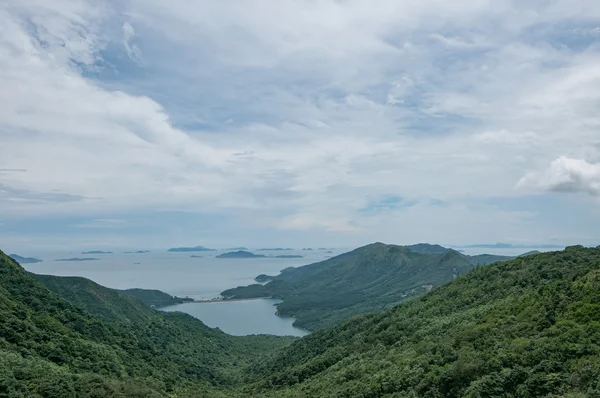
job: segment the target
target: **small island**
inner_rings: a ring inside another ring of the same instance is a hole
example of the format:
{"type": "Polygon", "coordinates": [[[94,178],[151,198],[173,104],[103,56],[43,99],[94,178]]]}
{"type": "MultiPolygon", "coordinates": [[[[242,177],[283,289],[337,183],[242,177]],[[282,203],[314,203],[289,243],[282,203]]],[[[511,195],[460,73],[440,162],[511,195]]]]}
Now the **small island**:
{"type": "Polygon", "coordinates": [[[168,252],[197,252],[212,251],[216,251],[216,249],[207,248],[202,246],[196,246],[194,247],[182,247],[172,248],[168,249],[168,252]]]}
{"type": "Polygon", "coordinates": [[[112,252],[108,251],[104,251],[92,250],[94,251],[89,251],[83,252],[80,254],[112,254],[112,252]]]}
{"type": "Polygon", "coordinates": [[[151,251],[147,250],[141,250],[137,251],[131,251],[123,252],[126,254],[139,254],[148,253],[151,251]]]}
{"type": "Polygon", "coordinates": [[[197,255],[191,255],[190,258],[203,258],[203,256],[197,255]]]}
{"type": "Polygon", "coordinates": [[[76,262],[93,261],[97,261],[100,259],[96,258],[80,258],[74,257],[76,258],[73,258],[57,259],[53,261],[62,262],[76,262]]]}
{"type": "Polygon", "coordinates": [[[275,258],[302,258],[305,256],[299,255],[279,255],[275,256],[275,258]]]}
{"type": "Polygon", "coordinates": [[[258,255],[250,252],[244,251],[237,251],[235,252],[229,252],[218,255],[216,258],[234,258],[238,259],[245,258],[263,258],[267,257],[263,255],[258,255]]]}
{"type": "Polygon", "coordinates": [[[258,249],[258,251],[291,251],[294,249],[290,248],[261,248],[263,249],[258,249]]]}
{"type": "Polygon", "coordinates": [[[14,260],[20,264],[30,264],[42,262],[44,260],[36,259],[38,258],[25,257],[15,254],[10,254],[9,257],[10,257],[14,260]]]}
{"type": "Polygon", "coordinates": [[[276,276],[272,276],[264,274],[260,274],[260,275],[253,279],[257,282],[261,283],[268,282],[276,278],[274,277],[276,276]]]}
{"type": "Polygon", "coordinates": [[[224,250],[231,251],[248,251],[248,248],[244,247],[236,247],[232,248],[228,248],[224,250]]]}

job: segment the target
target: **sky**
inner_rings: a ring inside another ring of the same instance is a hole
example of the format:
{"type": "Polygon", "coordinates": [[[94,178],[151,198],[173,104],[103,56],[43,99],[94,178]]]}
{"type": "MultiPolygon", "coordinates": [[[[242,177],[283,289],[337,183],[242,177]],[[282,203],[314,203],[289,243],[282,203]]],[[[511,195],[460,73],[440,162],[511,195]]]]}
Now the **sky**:
{"type": "Polygon", "coordinates": [[[600,2],[592,0],[380,0],[376,2],[352,0],[170,0],[4,0],[0,5],[0,249],[9,250],[64,248],[100,249],[122,247],[145,249],[198,244],[212,247],[317,246],[356,246],[376,241],[401,244],[428,242],[458,245],[503,242],[517,244],[600,245],[600,2]]]}

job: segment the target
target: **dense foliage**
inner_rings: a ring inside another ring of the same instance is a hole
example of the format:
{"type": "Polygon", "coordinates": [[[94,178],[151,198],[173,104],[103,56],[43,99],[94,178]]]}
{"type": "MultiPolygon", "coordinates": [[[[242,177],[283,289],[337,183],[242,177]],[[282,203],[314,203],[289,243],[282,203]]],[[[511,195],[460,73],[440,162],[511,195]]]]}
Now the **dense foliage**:
{"type": "Polygon", "coordinates": [[[15,262],[0,251],[0,397],[97,397],[218,396],[215,388],[227,389],[238,384],[245,367],[258,356],[289,343],[293,339],[270,336],[234,337],[207,327],[197,319],[182,313],[164,313],[151,309],[135,298],[101,286],[83,278],[69,278],[37,276],[38,280],[24,270],[15,262]]]}
{"type": "Polygon", "coordinates": [[[284,299],[278,306],[279,315],[296,317],[295,325],[313,330],[334,325],[354,315],[372,312],[380,312],[390,308],[405,299],[420,295],[435,287],[451,280],[458,275],[469,271],[475,266],[508,259],[508,257],[487,255],[470,257],[438,245],[421,244],[410,246],[400,246],[375,243],[321,262],[297,268],[286,268],[280,275],[273,277],[258,275],[257,282],[271,281],[265,285],[257,284],[223,291],[222,295],[227,298],[273,297],[284,299]]]}
{"type": "Polygon", "coordinates": [[[571,247],[563,252],[541,254],[481,267],[421,297],[408,301],[385,313],[361,316],[332,328],[318,331],[294,343],[275,358],[254,369],[251,380],[261,380],[246,390],[249,396],[280,397],[358,397],[366,398],[391,397],[467,397],[472,398],[495,397],[600,397],[600,248],[571,247]]]}
{"type": "Polygon", "coordinates": [[[141,289],[137,288],[133,288],[120,291],[126,294],[137,298],[142,301],[147,305],[154,308],[159,308],[193,301],[193,298],[184,298],[173,296],[158,290],[141,289]]]}

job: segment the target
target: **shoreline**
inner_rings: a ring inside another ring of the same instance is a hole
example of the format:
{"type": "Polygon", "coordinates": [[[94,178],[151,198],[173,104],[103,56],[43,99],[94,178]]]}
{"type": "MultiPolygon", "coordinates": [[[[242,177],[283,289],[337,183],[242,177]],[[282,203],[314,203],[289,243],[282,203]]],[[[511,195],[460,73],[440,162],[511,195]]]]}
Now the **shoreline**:
{"type": "Polygon", "coordinates": [[[245,301],[256,300],[267,299],[271,299],[274,297],[268,296],[264,297],[245,298],[229,299],[215,299],[201,300],[197,300],[181,303],[182,304],[193,303],[197,304],[202,303],[207,303],[224,302],[245,301]]]}

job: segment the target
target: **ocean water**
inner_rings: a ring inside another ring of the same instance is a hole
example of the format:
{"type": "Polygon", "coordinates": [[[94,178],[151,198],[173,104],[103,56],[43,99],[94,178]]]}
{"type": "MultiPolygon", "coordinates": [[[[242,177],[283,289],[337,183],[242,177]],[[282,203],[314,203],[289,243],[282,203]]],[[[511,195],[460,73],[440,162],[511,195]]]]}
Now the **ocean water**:
{"type": "Polygon", "coordinates": [[[241,336],[255,334],[263,334],[303,336],[309,333],[305,330],[293,327],[294,319],[274,316],[275,309],[274,305],[281,301],[273,299],[258,299],[256,300],[246,300],[222,302],[192,303],[186,303],[163,308],[164,311],[179,311],[187,313],[201,320],[210,327],[218,327],[228,334],[241,336]]]}
{"type": "MultiPolygon", "coordinates": [[[[126,254],[122,253],[85,255],[78,252],[18,253],[19,255],[35,257],[44,260],[42,263],[22,265],[29,271],[39,274],[47,274],[61,276],[81,276],[107,287],[118,289],[136,288],[157,289],[173,295],[198,299],[208,299],[218,297],[221,291],[234,287],[255,283],[254,278],[260,274],[277,275],[282,269],[292,266],[300,266],[324,260],[328,257],[342,252],[325,253],[325,251],[313,250],[314,251],[254,252],[258,254],[273,256],[283,254],[301,254],[304,258],[283,259],[279,258],[224,259],[215,258],[220,252],[171,253],[164,251],[158,251],[140,254],[126,254]],[[74,257],[97,257],[99,261],[67,262],[53,260],[74,257]],[[204,256],[200,258],[191,258],[192,255],[204,256]]],[[[276,309],[272,300],[253,300],[218,303],[184,304],[166,309],[185,312],[200,319],[211,327],[218,327],[228,333],[238,335],[264,333],[278,335],[303,335],[305,332],[292,326],[293,318],[282,318],[275,315],[276,309]]]]}

